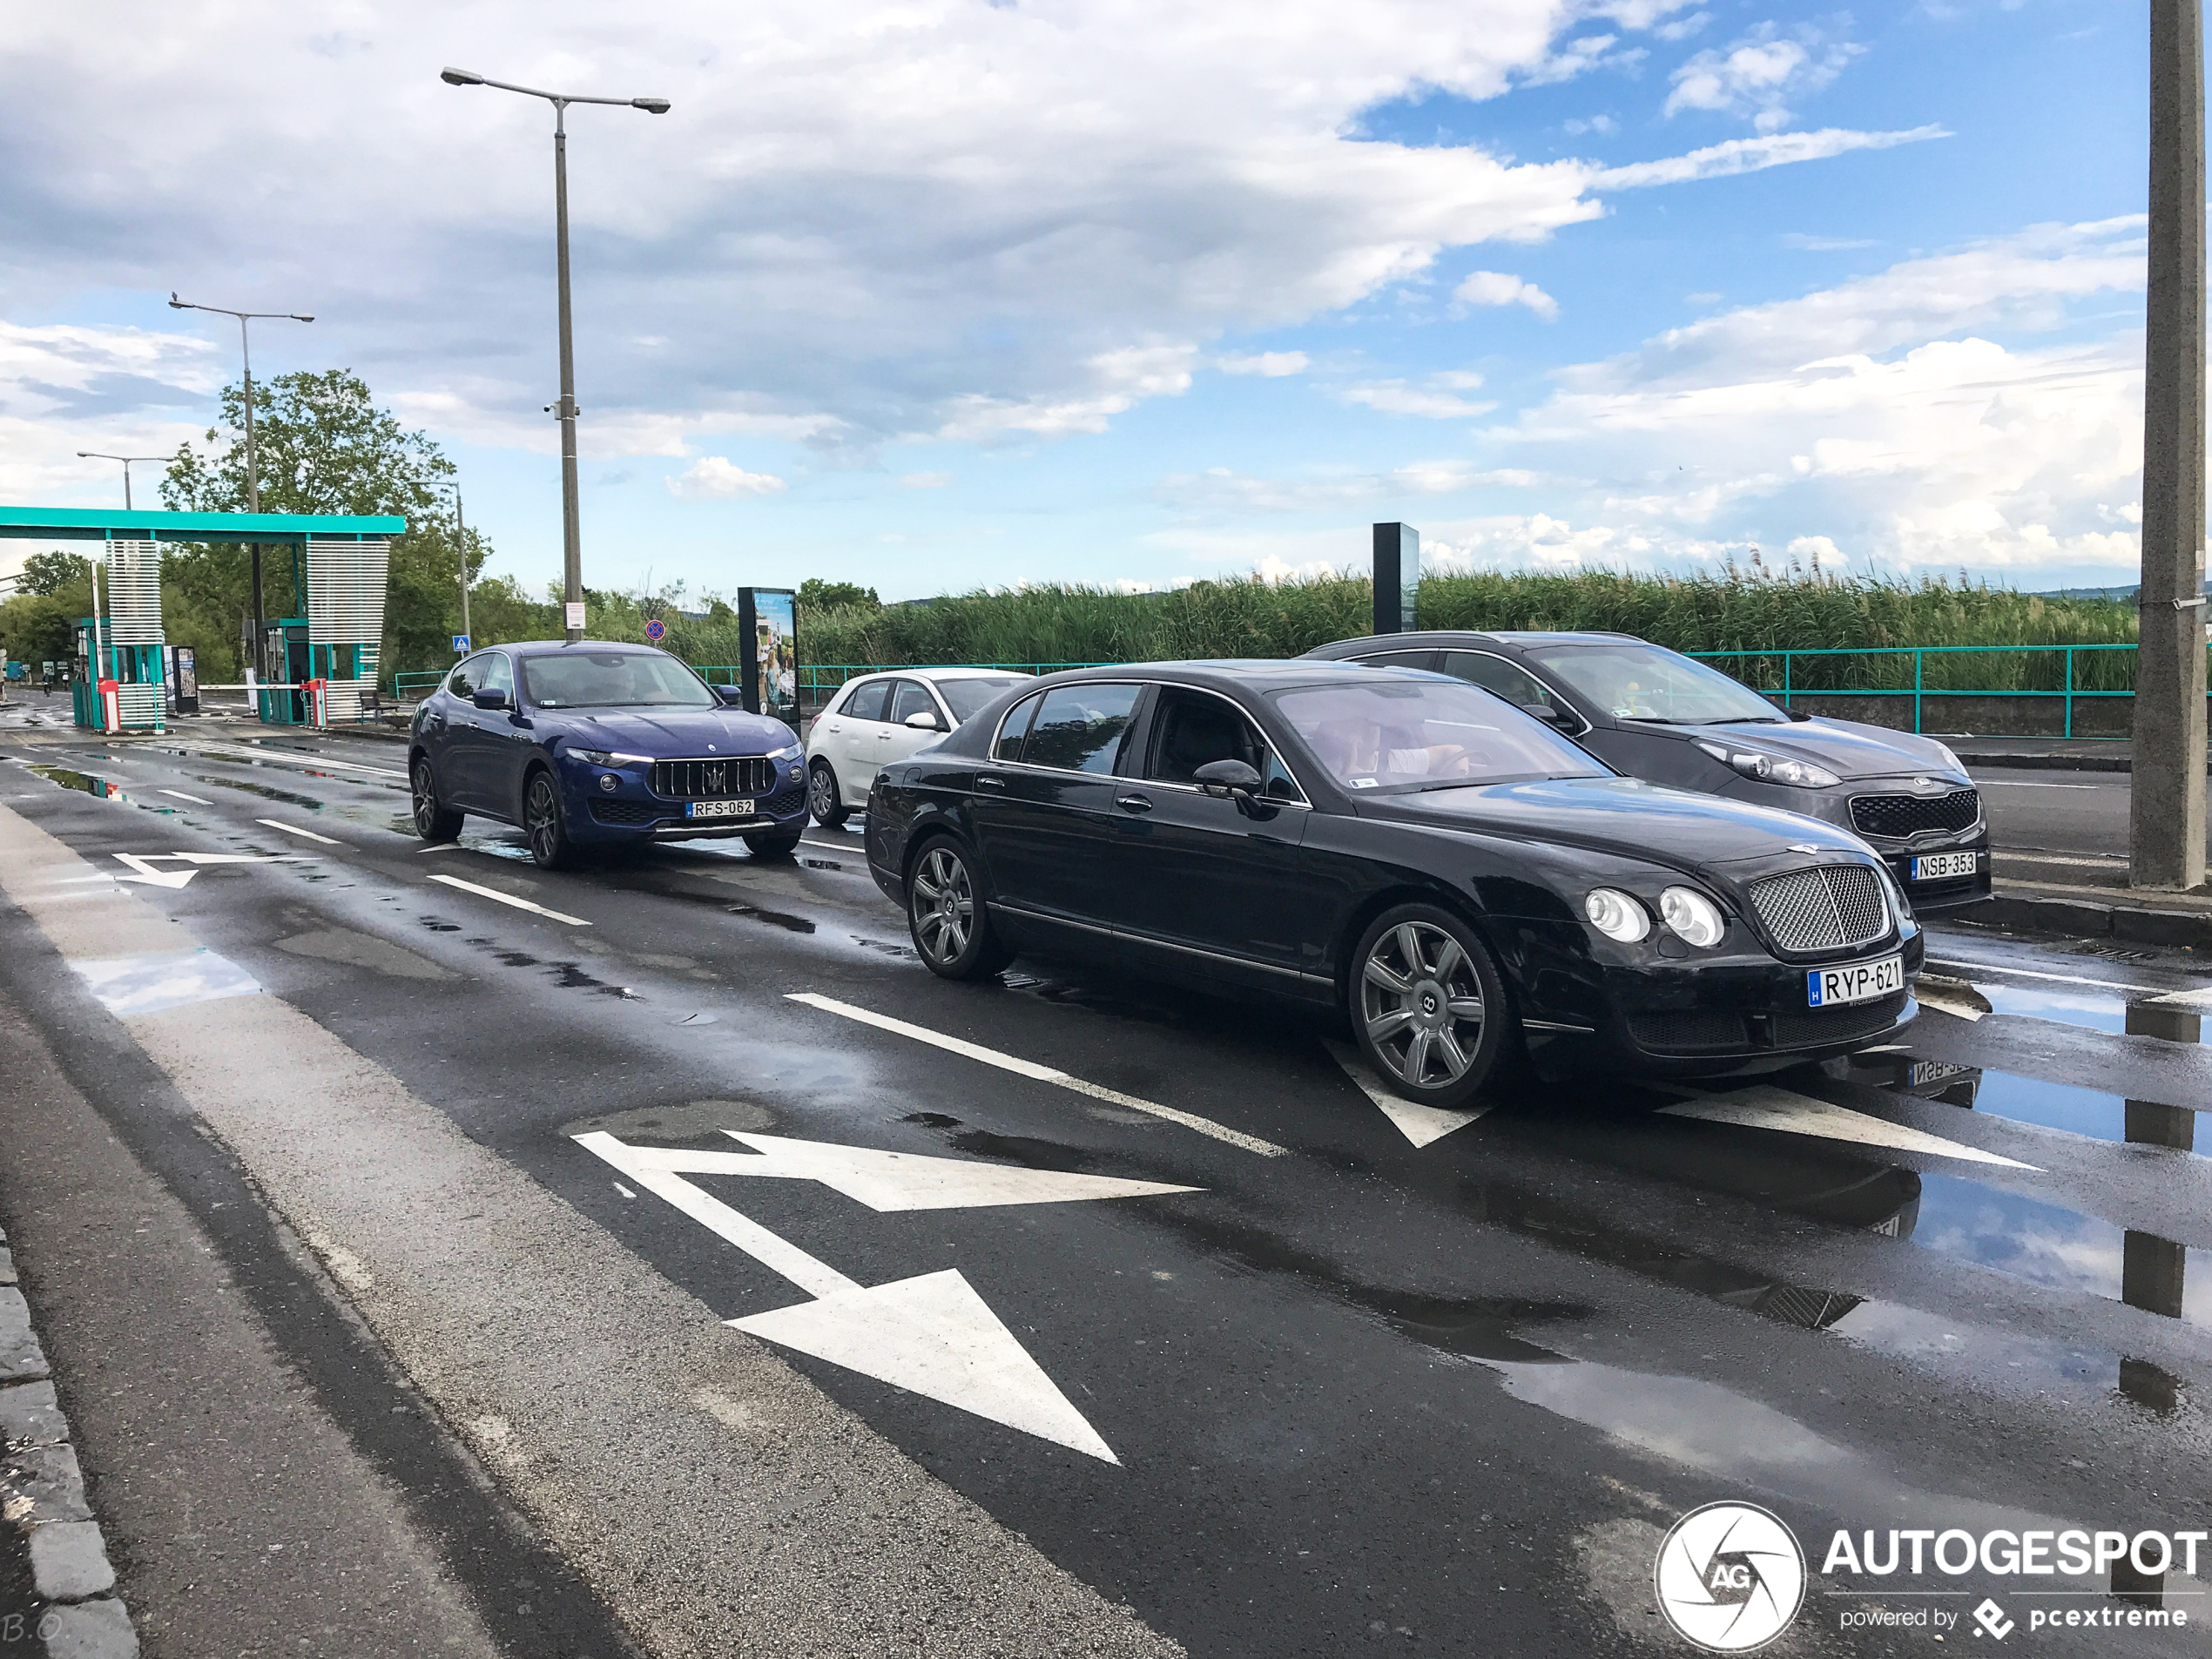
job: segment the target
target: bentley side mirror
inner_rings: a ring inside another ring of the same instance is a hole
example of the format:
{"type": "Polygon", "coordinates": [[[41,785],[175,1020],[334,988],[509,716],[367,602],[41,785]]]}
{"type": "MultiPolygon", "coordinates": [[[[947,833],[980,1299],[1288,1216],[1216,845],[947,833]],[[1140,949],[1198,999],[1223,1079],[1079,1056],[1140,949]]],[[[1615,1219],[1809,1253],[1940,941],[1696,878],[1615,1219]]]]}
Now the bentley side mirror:
{"type": "Polygon", "coordinates": [[[473,704],[481,710],[494,711],[508,709],[510,705],[509,695],[506,690],[496,688],[477,690],[472,695],[473,704]]]}
{"type": "Polygon", "coordinates": [[[943,729],[939,716],[928,711],[921,711],[907,716],[903,723],[908,728],[935,732],[943,729]]]}
{"type": "Polygon", "coordinates": [[[1261,789],[1263,782],[1260,773],[1248,763],[1233,758],[1203,764],[1193,772],[1193,779],[1202,792],[1217,798],[1238,798],[1247,806],[1261,789]]]}
{"type": "Polygon", "coordinates": [[[1565,731],[1569,728],[1569,718],[1565,711],[1545,703],[1526,703],[1519,705],[1522,711],[1541,721],[1559,730],[1565,731]]]}

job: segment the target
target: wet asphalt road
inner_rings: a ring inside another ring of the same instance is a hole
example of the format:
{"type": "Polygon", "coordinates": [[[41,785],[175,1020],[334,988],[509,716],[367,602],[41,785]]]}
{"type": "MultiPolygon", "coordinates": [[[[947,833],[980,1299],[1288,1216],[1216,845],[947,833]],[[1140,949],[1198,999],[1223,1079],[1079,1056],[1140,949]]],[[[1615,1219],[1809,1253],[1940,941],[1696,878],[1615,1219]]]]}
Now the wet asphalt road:
{"type": "Polygon", "coordinates": [[[2129,773],[2058,770],[2046,772],[1994,767],[1972,772],[1983,795],[1999,878],[2076,886],[2125,887],[2127,880],[2132,777],[2129,773]]]}
{"type": "MultiPolygon", "coordinates": [[[[398,745],[304,738],[249,745],[232,729],[111,746],[72,733],[0,733],[0,804],[111,876],[122,854],[220,853],[296,862],[202,865],[181,888],[132,884],[137,894],[721,1319],[748,1319],[818,1296],[577,1143],[595,1130],[634,1146],[759,1155],[728,1132],[1190,1189],[1069,1202],[879,1211],[819,1180],[693,1173],[692,1187],[858,1287],[956,1271],[1063,1404],[1012,1427],[784,1343],[774,1345],[814,1388],[1067,1573],[1194,1655],[1335,1655],[1372,1645],[1521,1654],[1683,1652],[1654,1610],[1650,1562],[1664,1528],[1700,1502],[1743,1498],[1781,1514],[1815,1555],[1837,1527],[2053,1525],[2173,1531],[2205,1525],[2212,1357],[2212,1183],[2204,1157],[2178,1147],[2212,1083],[2195,1015],[2145,1004],[2212,986],[2209,966],[2168,952],[2101,953],[1938,930],[1930,956],[1989,1006],[1979,1021],[1926,1010],[1900,1049],[1778,1080],[1785,1094],[1537,1091],[1420,1145],[1372,1103],[1304,1015],[1197,998],[1024,960],[999,985],[951,987],[927,974],[865,871],[857,833],[812,830],[797,862],[757,864],[738,843],[696,844],[556,877],[531,867],[509,831],[471,821],[457,850],[424,853],[408,831],[398,745]],[[853,1017],[826,1001],[983,1048],[997,1062],[853,1017]],[[561,921],[432,877],[526,900],[561,921]]],[[[0,981],[45,1031],[91,1031],[105,1016],[76,978],[41,960],[18,913],[0,981]]],[[[1868,1581],[1819,1575],[1782,1652],[1934,1651],[1928,1635],[1841,1628],[1868,1581]]],[[[2038,1633],[2038,1650],[2202,1652],[2195,1633],[2038,1633]]],[[[2024,1623],[2022,1580],[1925,1581],[1999,1595],[2024,1623]]],[[[468,1218],[410,1208],[388,1218],[431,1239],[468,1218]]],[[[428,1441],[460,1420],[421,1377],[432,1409],[412,1432],[428,1441]]],[[[2167,1579],[2168,1607],[2204,1608],[2200,1580],[2167,1579]]],[[[448,1476],[395,1454],[383,1465],[400,1484],[448,1476]]],[[[96,1076],[74,1077],[97,1108],[125,1114],[96,1076]]],[[[666,1634],[632,1615],[629,1634],[654,1651],[666,1634]]],[[[318,1103],[300,1099],[298,1136],[313,1142],[318,1103]]],[[[718,1650],[779,1652],[759,1632],[718,1650]]],[[[464,1591],[497,1599],[466,1561],[464,1591]]]]}

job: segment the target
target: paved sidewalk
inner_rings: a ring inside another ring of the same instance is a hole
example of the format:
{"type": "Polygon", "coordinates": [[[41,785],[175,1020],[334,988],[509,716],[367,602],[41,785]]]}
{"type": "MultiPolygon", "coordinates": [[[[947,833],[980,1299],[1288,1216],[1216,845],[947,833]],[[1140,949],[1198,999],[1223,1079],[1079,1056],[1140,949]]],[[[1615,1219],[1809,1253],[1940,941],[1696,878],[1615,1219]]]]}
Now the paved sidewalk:
{"type": "Polygon", "coordinates": [[[0,1649],[36,1641],[50,1659],[132,1659],[139,1648],[128,1612],[119,1598],[100,1526],[91,1510],[69,1423],[59,1406],[46,1355],[19,1285],[5,1232],[0,1232],[0,1649]]]}

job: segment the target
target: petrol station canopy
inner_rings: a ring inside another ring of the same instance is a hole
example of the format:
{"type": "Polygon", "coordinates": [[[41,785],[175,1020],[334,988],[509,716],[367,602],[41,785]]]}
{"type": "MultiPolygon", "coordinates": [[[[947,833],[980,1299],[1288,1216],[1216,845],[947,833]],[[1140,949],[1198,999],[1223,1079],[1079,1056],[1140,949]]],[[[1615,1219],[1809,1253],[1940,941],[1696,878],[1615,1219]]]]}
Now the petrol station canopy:
{"type": "Polygon", "coordinates": [[[0,537],[44,540],[138,540],[248,543],[299,543],[358,537],[388,537],[405,533],[407,519],[397,516],[374,516],[93,509],[0,506],[0,537]]]}

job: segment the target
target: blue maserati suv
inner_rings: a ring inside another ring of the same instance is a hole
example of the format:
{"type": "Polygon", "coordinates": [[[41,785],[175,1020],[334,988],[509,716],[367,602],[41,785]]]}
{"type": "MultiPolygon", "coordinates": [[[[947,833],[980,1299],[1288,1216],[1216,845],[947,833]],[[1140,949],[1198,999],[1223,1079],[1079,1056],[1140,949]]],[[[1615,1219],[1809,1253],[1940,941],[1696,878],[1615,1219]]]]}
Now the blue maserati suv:
{"type": "Polygon", "coordinates": [[[758,857],[787,857],[797,846],[807,819],[805,759],[799,737],[781,721],[743,711],[738,689],[711,687],[680,660],[650,646],[555,640],[483,649],[464,658],[418,707],[411,727],[408,764],[414,823],[425,841],[451,841],[470,812],[522,827],[535,861],[548,868],[569,866],[581,851],[689,839],[741,837],[758,857]]]}

